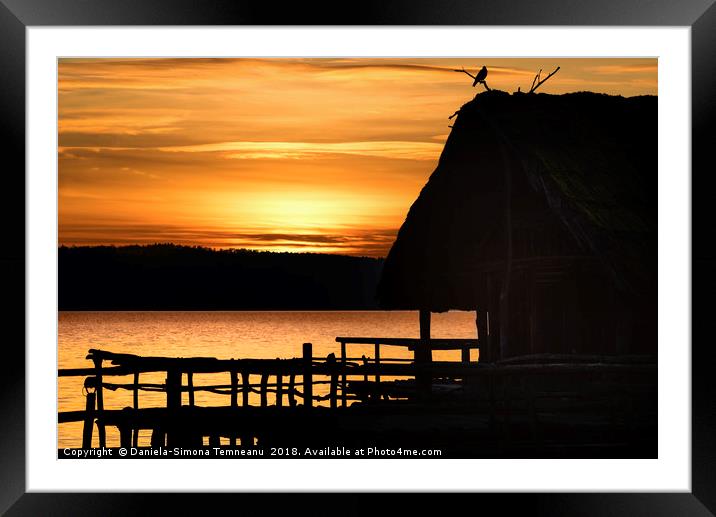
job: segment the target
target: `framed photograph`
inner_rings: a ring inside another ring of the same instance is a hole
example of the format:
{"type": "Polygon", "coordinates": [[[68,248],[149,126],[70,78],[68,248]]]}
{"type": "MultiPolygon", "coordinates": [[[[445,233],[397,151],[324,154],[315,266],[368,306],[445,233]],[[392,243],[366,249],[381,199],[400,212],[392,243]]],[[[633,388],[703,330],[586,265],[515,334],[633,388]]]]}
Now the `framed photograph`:
{"type": "MultiPolygon", "coordinates": [[[[19,172],[10,179],[20,206],[7,205],[7,222],[24,210],[24,226],[12,223],[4,259],[5,286],[17,296],[6,317],[24,336],[25,350],[6,348],[2,509],[11,515],[138,510],[166,497],[135,492],[203,492],[195,501],[179,500],[184,510],[229,491],[260,512],[263,503],[245,496],[254,492],[469,492],[482,504],[552,515],[622,513],[710,515],[716,505],[714,493],[713,389],[707,373],[709,351],[691,333],[705,323],[691,303],[692,275],[712,268],[711,245],[691,237],[710,224],[703,181],[716,86],[716,8],[694,2],[676,8],[615,3],[609,9],[553,3],[548,8],[460,3],[448,12],[434,5],[377,6],[348,19],[317,6],[291,12],[217,2],[211,10],[161,1],[130,9],[106,2],[47,4],[34,1],[2,5],[5,136],[19,172]],[[493,492],[531,493],[507,501],[493,492]]],[[[715,284],[700,275],[694,293],[715,284]]]]}

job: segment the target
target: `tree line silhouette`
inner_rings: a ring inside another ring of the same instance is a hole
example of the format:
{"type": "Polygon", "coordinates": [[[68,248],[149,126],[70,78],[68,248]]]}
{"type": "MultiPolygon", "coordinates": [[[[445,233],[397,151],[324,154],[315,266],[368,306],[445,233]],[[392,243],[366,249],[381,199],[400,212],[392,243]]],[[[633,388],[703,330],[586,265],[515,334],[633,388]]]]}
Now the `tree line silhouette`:
{"type": "Polygon", "coordinates": [[[215,250],[207,248],[166,244],[149,245],[58,247],[59,310],[365,310],[378,308],[375,293],[383,263],[382,259],[310,253],[281,253],[240,249],[236,250],[215,250]]]}

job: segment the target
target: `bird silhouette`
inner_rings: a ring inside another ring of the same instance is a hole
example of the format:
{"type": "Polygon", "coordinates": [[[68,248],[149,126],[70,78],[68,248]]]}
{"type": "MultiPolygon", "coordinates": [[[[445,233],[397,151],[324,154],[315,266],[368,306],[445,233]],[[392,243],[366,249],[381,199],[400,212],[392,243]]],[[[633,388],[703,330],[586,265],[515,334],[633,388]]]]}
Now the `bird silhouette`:
{"type": "Polygon", "coordinates": [[[473,75],[467,71],[463,68],[460,70],[455,70],[453,71],[465,73],[470,77],[474,79],[472,86],[474,87],[480,83],[484,85],[487,90],[489,90],[485,80],[488,74],[488,69],[484,65],[477,74],[478,75],[473,75]]]}
{"type": "Polygon", "coordinates": [[[482,82],[486,79],[488,72],[488,71],[485,65],[482,68],[474,78],[473,87],[482,82]]]}

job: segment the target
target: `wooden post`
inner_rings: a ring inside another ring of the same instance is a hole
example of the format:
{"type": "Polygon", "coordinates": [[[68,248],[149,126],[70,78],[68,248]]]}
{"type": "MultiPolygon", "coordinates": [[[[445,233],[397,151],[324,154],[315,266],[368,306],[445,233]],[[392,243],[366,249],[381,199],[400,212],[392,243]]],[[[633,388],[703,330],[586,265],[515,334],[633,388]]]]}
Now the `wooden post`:
{"type": "Polygon", "coordinates": [[[282,407],[283,389],[283,374],[279,371],[276,375],[276,407],[282,407]]]}
{"type": "Polygon", "coordinates": [[[103,392],[102,385],[103,381],[102,376],[102,358],[92,358],[96,369],[95,383],[96,405],[97,414],[100,420],[97,425],[98,429],[99,447],[106,447],[106,432],[104,423],[101,420],[104,408],[103,399],[103,392]]]}
{"type": "Polygon", "coordinates": [[[96,397],[95,392],[89,392],[86,396],[86,405],[83,431],[82,448],[84,449],[88,449],[92,447],[92,437],[94,424],[95,404],[96,397]]]}
{"type": "Polygon", "coordinates": [[[135,371],[133,379],[134,386],[133,387],[133,405],[134,409],[139,409],[139,390],[138,386],[139,382],[139,375],[140,375],[138,371],[135,371]]]}
{"type": "Polygon", "coordinates": [[[251,389],[250,384],[250,373],[244,369],[242,372],[242,381],[243,403],[244,408],[249,406],[249,397],[251,389]]]}
{"type": "Polygon", "coordinates": [[[346,367],[346,361],[347,351],[345,342],[341,342],[341,365],[342,369],[341,384],[341,403],[342,407],[346,407],[347,403],[347,397],[346,388],[347,384],[346,367]]]}
{"type": "Polygon", "coordinates": [[[132,428],[126,425],[122,425],[119,429],[120,437],[120,447],[124,447],[127,448],[131,447],[132,439],[132,428]]]}
{"type": "Polygon", "coordinates": [[[368,383],[369,377],[367,371],[367,367],[369,363],[368,358],[364,355],[362,355],[362,363],[364,367],[365,367],[363,377],[364,386],[364,390],[367,390],[367,399],[363,399],[363,403],[367,400],[373,400],[373,392],[370,387],[368,383]]]}
{"type": "Polygon", "coordinates": [[[432,359],[432,351],[429,347],[429,341],[431,338],[431,312],[428,310],[420,310],[419,314],[420,330],[420,339],[426,342],[421,345],[421,359],[425,362],[430,362],[432,359]]]}
{"type": "Polygon", "coordinates": [[[166,386],[167,405],[169,416],[169,425],[166,431],[167,439],[167,446],[174,446],[179,439],[180,430],[176,428],[175,420],[177,411],[181,406],[181,384],[182,376],[181,371],[174,368],[167,369],[166,386]]]}
{"type": "MultiPolygon", "coordinates": [[[[249,398],[251,390],[250,381],[250,373],[245,369],[241,371],[242,381],[242,389],[243,395],[242,402],[244,407],[250,407],[249,398]]],[[[249,433],[242,433],[240,437],[241,445],[243,447],[249,445],[253,445],[253,436],[249,433]]]]}
{"type": "Polygon", "coordinates": [[[159,427],[152,430],[151,438],[150,443],[152,447],[159,447],[165,445],[165,434],[163,430],[159,427]]]}
{"type": "Polygon", "coordinates": [[[167,372],[166,384],[167,408],[174,409],[181,407],[181,371],[174,369],[169,369],[167,372]]]}
{"type": "Polygon", "coordinates": [[[312,343],[303,343],[303,382],[304,404],[304,408],[311,408],[313,400],[312,369],[312,343]]]}
{"type": "Polygon", "coordinates": [[[331,409],[337,409],[337,394],[338,376],[336,368],[336,360],[335,355],[332,353],[327,356],[326,363],[329,367],[330,375],[330,390],[329,394],[330,400],[330,405],[331,409]]]}
{"type": "MultiPolygon", "coordinates": [[[[139,371],[135,371],[133,381],[134,381],[133,398],[133,406],[136,412],[139,408],[139,387],[138,389],[139,381],[139,371]]],[[[133,431],[133,436],[132,441],[134,446],[137,447],[138,445],[139,433],[139,429],[135,428],[133,431]]]]}
{"type": "MultiPolygon", "coordinates": [[[[430,348],[431,330],[431,311],[422,308],[419,313],[420,331],[420,343],[414,351],[414,359],[416,366],[420,368],[428,365],[432,360],[432,352],[430,348]]],[[[416,385],[419,398],[427,398],[431,391],[432,380],[430,376],[425,374],[416,374],[416,385]]]]}
{"type": "Polygon", "coordinates": [[[261,407],[267,407],[267,394],[268,386],[267,388],[268,378],[268,374],[264,372],[261,376],[260,397],[260,403],[261,407]]]}
{"type": "Polygon", "coordinates": [[[230,386],[231,384],[230,393],[230,404],[232,408],[238,406],[238,372],[235,370],[230,370],[230,386]]]}
{"type": "Polygon", "coordinates": [[[380,382],[380,376],[379,372],[380,362],[380,344],[376,341],[374,350],[375,360],[376,372],[375,377],[375,381],[378,385],[380,382]]]}
{"type": "Polygon", "coordinates": [[[195,406],[195,397],[193,381],[193,372],[189,371],[187,374],[187,382],[188,394],[189,404],[191,407],[195,406]]]}
{"type": "Polygon", "coordinates": [[[461,359],[463,363],[469,363],[470,361],[470,350],[469,346],[463,346],[462,350],[461,351],[461,359]]]}
{"type": "Polygon", "coordinates": [[[476,324],[478,337],[479,355],[479,361],[486,363],[490,362],[490,346],[491,348],[490,337],[488,327],[488,315],[487,311],[478,309],[476,316],[476,324]]]}
{"type": "Polygon", "coordinates": [[[123,426],[119,428],[120,436],[120,446],[127,448],[131,447],[132,435],[131,429],[123,426]]]}
{"type": "Polygon", "coordinates": [[[288,399],[290,407],[296,407],[295,390],[295,374],[291,373],[289,377],[288,399]]]}
{"type": "MultiPolygon", "coordinates": [[[[234,368],[230,372],[230,382],[231,386],[230,393],[230,404],[232,408],[237,407],[238,405],[238,373],[234,368]]],[[[232,433],[229,438],[231,446],[236,446],[236,436],[232,433]]]]}

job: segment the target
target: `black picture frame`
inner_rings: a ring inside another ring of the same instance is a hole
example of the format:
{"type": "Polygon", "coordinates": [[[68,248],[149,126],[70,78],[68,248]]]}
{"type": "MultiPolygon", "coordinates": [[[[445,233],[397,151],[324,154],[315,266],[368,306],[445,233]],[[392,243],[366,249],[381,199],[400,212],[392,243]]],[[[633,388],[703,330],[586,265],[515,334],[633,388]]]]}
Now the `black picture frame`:
{"type": "MultiPolygon", "coordinates": [[[[2,317],[5,329],[14,329],[15,340],[7,338],[0,363],[1,374],[0,511],[12,515],[117,515],[144,514],[148,505],[162,504],[163,513],[191,514],[194,508],[206,514],[207,496],[214,508],[239,502],[241,514],[266,513],[265,499],[253,495],[125,494],[51,494],[25,493],[25,353],[20,344],[25,336],[25,226],[18,223],[25,209],[25,36],[28,26],[69,25],[520,25],[691,26],[692,62],[692,270],[693,300],[713,292],[716,282],[708,278],[716,263],[716,248],[708,237],[712,221],[708,180],[713,170],[708,154],[715,141],[709,127],[716,119],[716,7],[713,0],[667,0],[535,1],[455,0],[449,2],[365,0],[352,7],[339,2],[295,2],[279,7],[268,2],[221,0],[198,2],[194,0],[0,0],[0,80],[1,132],[4,151],[4,198],[1,207],[4,231],[0,268],[2,291],[7,304],[2,317]]],[[[400,511],[455,511],[461,504],[483,512],[498,509],[503,515],[518,511],[539,515],[713,515],[716,511],[716,383],[712,382],[711,368],[713,353],[707,341],[692,340],[692,489],[691,493],[605,494],[478,494],[453,497],[449,505],[417,495],[401,498],[400,511]]],[[[292,512],[343,514],[374,513],[374,508],[385,508],[385,501],[353,494],[339,502],[331,496],[300,496],[320,505],[320,512],[307,501],[294,507],[292,512]]],[[[692,335],[707,335],[709,305],[692,303],[692,335]]]]}

